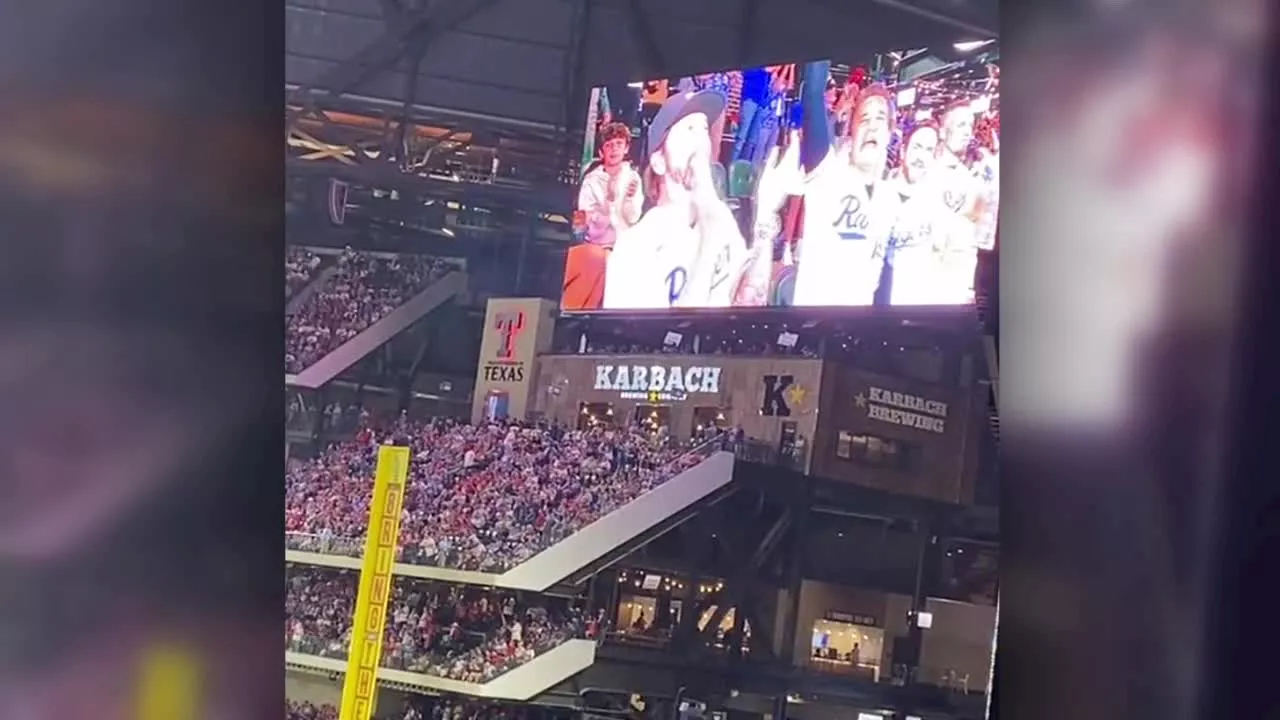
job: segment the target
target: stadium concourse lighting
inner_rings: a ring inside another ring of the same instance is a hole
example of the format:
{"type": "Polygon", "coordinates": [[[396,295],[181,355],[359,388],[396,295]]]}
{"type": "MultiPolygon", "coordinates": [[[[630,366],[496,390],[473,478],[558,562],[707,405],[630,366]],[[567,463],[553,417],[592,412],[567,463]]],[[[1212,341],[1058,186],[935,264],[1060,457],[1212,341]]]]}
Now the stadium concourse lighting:
{"type": "Polygon", "coordinates": [[[969,52],[980,48],[993,42],[993,39],[986,39],[988,40],[967,41],[954,43],[953,48],[958,52],[969,52]]]}

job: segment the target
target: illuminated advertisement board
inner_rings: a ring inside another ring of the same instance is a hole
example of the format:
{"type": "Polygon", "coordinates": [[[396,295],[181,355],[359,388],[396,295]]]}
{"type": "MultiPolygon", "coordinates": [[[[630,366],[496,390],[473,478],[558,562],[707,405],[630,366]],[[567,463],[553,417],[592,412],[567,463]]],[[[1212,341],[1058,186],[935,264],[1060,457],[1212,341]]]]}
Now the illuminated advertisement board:
{"type": "Polygon", "coordinates": [[[981,52],[934,54],[924,49],[877,58],[875,71],[822,61],[744,69],[593,90],[575,217],[575,243],[566,260],[562,309],[566,311],[639,310],[765,306],[849,307],[962,305],[974,302],[973,280],[979,251],[994,247],[998,209],[998,66],[993,44],[981,52]]]}
{"type": "Polygon", "coordinates": [[[673,364],[653,365],[600,364],[595,367],[594,391],[618,391],[620,399],[663,400],[682,400],[694,393],[719,394],[721,368],[712,366],[685,366],[673,364]]]}
{"type": "Polygon", "coordinates": [[[472,409],[472,422],[510,417],[523,418],[531,389],[537,355],[549,349],[554,328],[555,306],[548,301],[535,298],[491,298],[487,303],[485,325],[476,372],[472,409]]]}

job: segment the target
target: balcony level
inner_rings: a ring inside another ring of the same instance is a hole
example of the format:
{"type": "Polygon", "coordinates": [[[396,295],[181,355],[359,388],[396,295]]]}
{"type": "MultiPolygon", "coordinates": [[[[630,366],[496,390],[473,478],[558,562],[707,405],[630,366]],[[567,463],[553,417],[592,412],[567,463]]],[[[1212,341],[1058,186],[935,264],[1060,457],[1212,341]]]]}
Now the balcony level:
{"type": "MultiPolygon", "coordinates": [[[[437,693],[449,693],[489,699],[525,702],[566,681],[590,667],[595,661],[596,642],[584,639],[569,639],[526,662],[499,675],[484,683],[465,682],[426,674],[382,667],[377,674],[379,682],[404,688],[437,693]]],[[[348,662],[344,659],[285,651],[286,669],[333,674],[345,674],[348,662]]]]}
{"type": "MultiPolygon", "coordinates": [[[[734,461],[732,453],[721,451],[712,445],[695,451],[704,456],[697,464],[565,538],[549,545],[525,561],[505,571],[495,573],[405,562],[395,563],[393,572],[402,576],[539,593],[544,593],[563,583],[575,584],[601,568],[610,565],[726,496],[731,490],[734,461]]],[[[293,532],[286,539],[286,558],[287,562],[360,570],[364,540],[354,538],[324,538],[293,532]]]]}

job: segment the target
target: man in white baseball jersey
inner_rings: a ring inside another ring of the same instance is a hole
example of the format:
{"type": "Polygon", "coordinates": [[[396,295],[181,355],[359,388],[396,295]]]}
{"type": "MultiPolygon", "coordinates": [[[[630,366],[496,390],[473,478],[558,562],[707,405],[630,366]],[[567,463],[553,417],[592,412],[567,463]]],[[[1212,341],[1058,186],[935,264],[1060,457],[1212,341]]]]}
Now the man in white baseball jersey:
{"type": "Polygon", "coordinates": [[[963,242],[968,242],[973,227],[946,205],[943,195],[944,186],[937,171],[940,135],[938,126],[927,122],[914,127],[904,138],[903,163],[893,179],[893,190],[900,202],[891,234],[889,261],[892,268],[889,303],[893,305],[946,305],[966,302],[966,286],[956,286],[947,250],[955,234],[963,242]]]}
{"type": "Polygon", "coordinates": [[[941,182],[945,184],[944,201],[955,212],[966,216],[971,214],[978,190],[978,181],[969,166],[968,154],[974,135],[974,113],[968,102],[957,102],[943,110],[939,117],[941,125],[938,168],[941,182]]]}
{"type": "Polygon", "coordinates": [[[950,234],[946,245],[947,277],[946,284],[952,288],[956,303],[970,302],[973,298],[973,284],[980,242],[977,222],[986,188],[985,180],[970,165],[968,154],[974,137],[975,113],[969,101],[960,101],[941,112],[941,141],[939,151],[939,178],[944,202],[954,215],[956,226],[950,234]]]}
{"type": "Polygon", "coordinates": [[[889,235],[896,207],[892,192],[883,187],[894,114],[891,98],[884,87],[873,85],[861,90],[851,113],[851,135],[847,143],[832,144],[823,98],[829,62],[808,63],[805,70],[805,87],[802,91],[804,144],[801,160],[810,174],[804,185],[804,206],[793,304],[797,306],[868,306],[873,304],[885,264],[889,235]]]}
{"type": "Polygon", "coordinates": [[[732,212],[718,195],[712,174],[710,126],[724,112],[724,96],[707,90],[675,94],[666,101],[648,128],[648,157],[646,184],[654,204],[635,225],[619,233],[607,266],[603,306],[607,309],[663,309],[673,307],[729,307],[741,294],[742,279],[756,253],[749,253],[732,212]]]}

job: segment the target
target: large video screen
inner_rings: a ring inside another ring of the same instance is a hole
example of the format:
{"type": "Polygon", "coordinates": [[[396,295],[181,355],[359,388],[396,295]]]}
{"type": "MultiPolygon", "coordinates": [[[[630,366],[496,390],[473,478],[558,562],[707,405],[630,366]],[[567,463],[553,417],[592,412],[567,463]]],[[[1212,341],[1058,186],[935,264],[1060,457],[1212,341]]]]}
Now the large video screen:
{"type": "Polygon", "coordinates": [[[562,305],[564,311],[661,310],[669,308],[935,306],[972,304],[978,252],[994,247],[998,214],[999,94],[998,52],[990,41],[975,48],[887,53],[862,66],[822,61],[761,67],[595,88],[592,92],[574,224],[574,241],[566,261],[562,305]]]}

